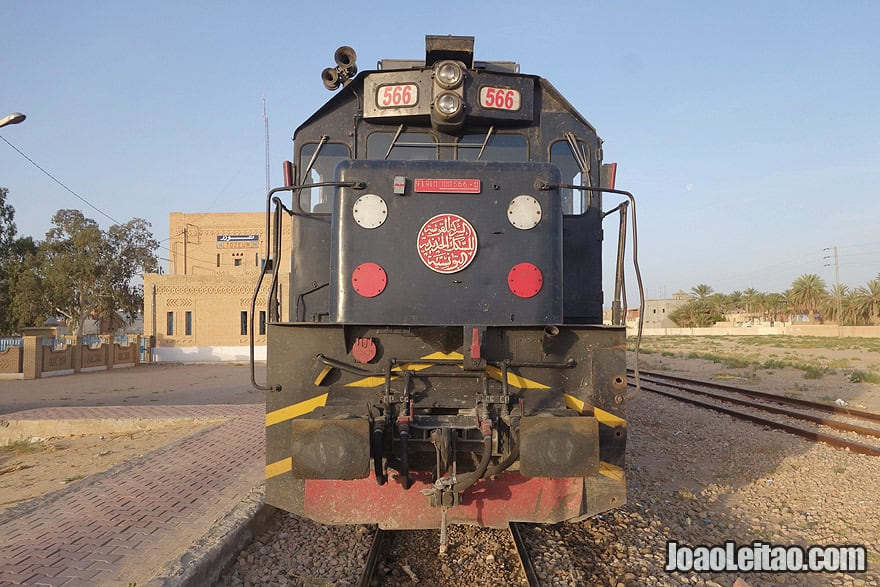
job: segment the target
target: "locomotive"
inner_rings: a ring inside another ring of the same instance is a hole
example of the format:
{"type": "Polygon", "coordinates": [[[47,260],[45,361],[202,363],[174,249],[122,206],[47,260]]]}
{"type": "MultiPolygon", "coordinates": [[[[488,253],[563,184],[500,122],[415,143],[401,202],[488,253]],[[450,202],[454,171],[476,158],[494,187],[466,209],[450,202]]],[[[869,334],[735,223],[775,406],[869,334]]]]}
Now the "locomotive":
{"type": "Polygon", "coordinates": [[[336,65],[321,72],[324,86],[338,92],[295,131],[293,161],[285,162],[285,185],[268,192],[266,209],[270,251],[252,301],[251,322],[258,297],[268,283],[266,384],[254,380],[252,338],[252,384],[266,392],[266,503],[325,524],[376,524],[385,529],[440,528],[443,545],[448,523],[503,527],[512,521],[548,523],[578,521],[626,503],[624,464],[627,429],[626,331],[620,312],[627,201],[607,212],[603,208],[603,194],[630,194],[613,188],[616,166],[602,164],[602,142],[594,129],[545,78],[520,73],[517,63],[474,61],[474,37],[427,36],[425,60],[381,60],[376,70],[357,72],[355,51],[345,46],[335,52],[336,65]],[[611,325],[603,325],[602,247],[604,218],[620,211],[618,264],[611,325]],[[288,222],[292,248],[282,252],[280,234],[288,222]],[[289,282],[279,283],[281,263],[289,263],[289,282]]]}

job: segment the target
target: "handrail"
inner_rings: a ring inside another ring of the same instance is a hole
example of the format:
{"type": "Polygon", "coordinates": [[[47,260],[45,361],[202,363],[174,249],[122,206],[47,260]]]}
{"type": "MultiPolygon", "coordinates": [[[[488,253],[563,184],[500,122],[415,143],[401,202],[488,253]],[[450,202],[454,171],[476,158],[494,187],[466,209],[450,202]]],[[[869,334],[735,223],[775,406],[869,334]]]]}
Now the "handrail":
{"type": "MultiPolygon", "coordinates": [[[[271,307],[277,285],[278,269],[281,253],[281,220],[280,213],[283,209],[290,217],[306,215],[287,208],[276,194],[283,192],[293,192],[304,188],[329,186],[342,187],[350,187],[354,189],[365,189],[366,183],[359,181],[339,182],[333,181],[294,185],[274,188],[267,192],[266,201],[266,227],[267,257],[264,262],[251,300],[249,311],[249,356],[251,385],[256,389],[262,391],[281,391],[281,385],[270,386],[258,384],[255,377],[255,334],[254,330],[256,303],[265,276],[270,270],[274,273],[267,300],[271,307]],[[270,222],[271,218],[271,205],[274,200],[276,207],[275,232],[271,231],[270,222]],[[270,250],[273,256],[269,258],[270,250]]],[[[277,310],[270,309],[269,322],[277,310]]],[[[280,316],[274,316],[279,321],[280,316]]]]}
{"type": "Polygon", "coordinates": [[[568,184],[551,184],[540,180],[536,185],[537,190],[545,191],[556,189],[567,189],[623,195],[629,199],[632,207],[633,260],[633,267],[635,272],[639,294],[639,318],[634,358],[634,377],[636,385],[634,391],[623,396],[616,398],[617,403],[623,403],[632,399],[641,392],[638,359],[643,330],[645,307],[645,299],[643,283],[638,262],[638,250],[636,204],[634,195],[630,192],[618,189],[583,186],[568,184]]]}

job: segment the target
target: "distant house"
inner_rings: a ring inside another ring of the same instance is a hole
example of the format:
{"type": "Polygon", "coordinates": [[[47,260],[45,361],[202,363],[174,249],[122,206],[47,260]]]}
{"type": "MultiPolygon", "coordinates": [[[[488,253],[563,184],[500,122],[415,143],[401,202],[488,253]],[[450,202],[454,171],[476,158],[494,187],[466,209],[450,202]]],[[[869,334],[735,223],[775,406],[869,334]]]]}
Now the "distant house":
{"type": "Polygon", "coordinates": [[[645,305],[644,328],[675,328],[678,326],[668,317],[671,313],[692,299],[690,295],[682,291],[679,291],[673,294],[671,298],[667,299],[645,300],[645,305]]]}

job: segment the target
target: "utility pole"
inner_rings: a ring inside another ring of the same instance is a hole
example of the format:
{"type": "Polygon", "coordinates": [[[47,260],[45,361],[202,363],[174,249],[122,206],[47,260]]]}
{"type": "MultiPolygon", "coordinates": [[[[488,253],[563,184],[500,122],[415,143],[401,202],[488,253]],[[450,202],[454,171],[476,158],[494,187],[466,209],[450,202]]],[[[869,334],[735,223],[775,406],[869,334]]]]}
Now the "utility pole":
{"type": "MultiPolygon", "coordinates": [[[[829,251],[833,249],[833,257],[835,276],[835,290],[837,306],[838,337],[842,337],[842,322],[843,318],[842,313],[842,309],[841,286],[839,278],[839,263],[838,248],[836,244],[831,248],[825,248],[824,251],[829,251]]],[[[824,259],[829,259],[829,256],[825,256],[824,259]]],[[[824,266],[830,266],[827,262],[824,266]]]]}
{"type": "Polygon", "coordinates": [[[183,230],[184,242],[184,254],[183,252],[184,260],[184,275],[188,274],[187,273],[187,254],[188,232],[188,226],[186,223],[183,230]]]}

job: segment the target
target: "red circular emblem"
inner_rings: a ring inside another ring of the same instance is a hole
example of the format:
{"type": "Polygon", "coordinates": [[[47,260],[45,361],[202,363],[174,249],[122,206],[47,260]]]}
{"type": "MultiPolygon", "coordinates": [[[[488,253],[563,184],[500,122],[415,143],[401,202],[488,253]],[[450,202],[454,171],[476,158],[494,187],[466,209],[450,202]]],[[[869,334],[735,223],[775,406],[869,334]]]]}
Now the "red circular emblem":
{"type": "Polygon", "coordinates": [[[538,267],[530,263],[520,263],[512,268],[509,272],[508,277],[508,284],[510,289],[513,294],[521,298],[530,298],[534,296],[542,289],[543,281],[542,273],[538,267]]]}
{"type": "Polygon", "coordinates": [[[419,231],[417,246],[420,257],[427,267],[438,273],[451,274],[462,270],[470,264],[476,255],[478,243],[477,234],[472,225],[463,217],[453,214],[440,214],[428,220],[419,231]]]}
{"type": "Polygon", "coordinates": [[[378,264],[369,262],[361,264],[353,270],[352,279],[352,284],[356,292],[364,297],[370,298],[375,297],[383,292],[387,284],[387,276],[385,270],[378,264]]]}

